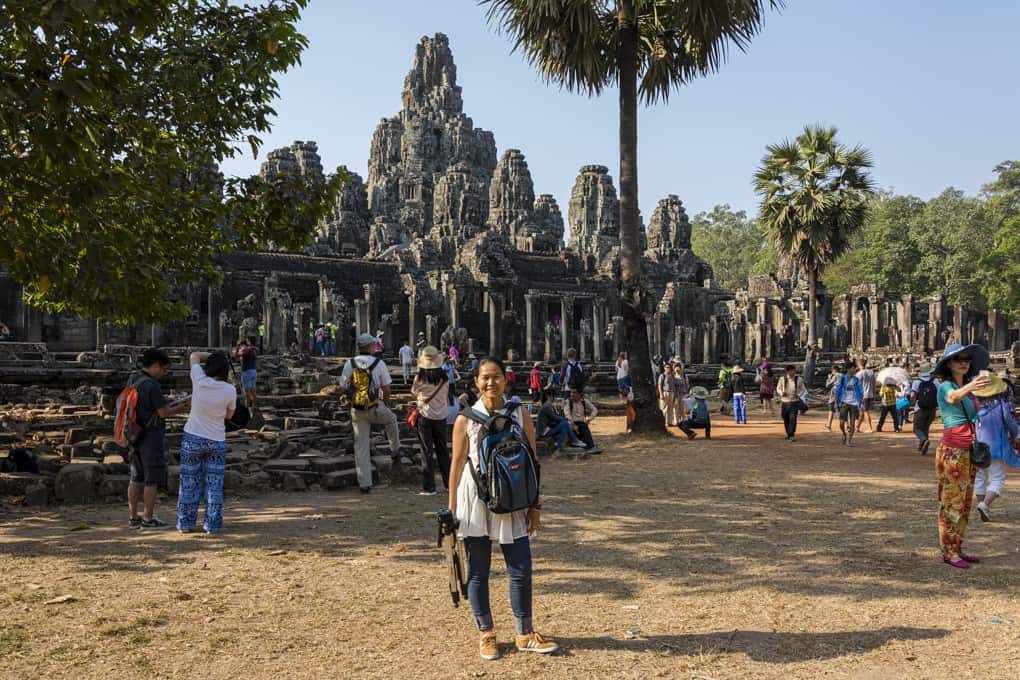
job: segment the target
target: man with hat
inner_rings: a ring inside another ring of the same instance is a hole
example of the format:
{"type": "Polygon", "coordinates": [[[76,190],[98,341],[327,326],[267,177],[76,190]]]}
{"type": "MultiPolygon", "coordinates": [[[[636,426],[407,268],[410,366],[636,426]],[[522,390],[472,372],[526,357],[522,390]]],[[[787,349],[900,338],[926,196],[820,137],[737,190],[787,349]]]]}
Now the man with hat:
{"type": "Polygon", "coordinates": [[[387,405],[391,394],[391,377],[388,369],[379,357],[372,356],[379,340],[370,334],[364,333],[356,337],[357,355],[345,363],[339,382],[340,389],[346,393],[351,385],[355,369],[367,371],[371,387],[381,396],[374,404],[364,408],[351,408],[354,436],[355,459],[359,485],[362,493],[370,493],[372,485],[372,475],[370,449],[371,425],[380,425],[384,427],[393,457],[399,455],[399,433],[396,417],[387,405]]]}
{"type": "Polygon", "coordinates": [[[711,429],[709,408],[707,402],[709,395],[708,390],[701,386],[695,386],[690,391],[689,411],[690,417],[682,421],[678,426],[691,440],[698,436],[694,429],[705,429],[705,439],[711,439],[711,429]]]}
{"type": "Polygon", "coordinates": [[[919,369],[919,377],[913,380],[910,389],[910,396],[914,404],[914,411],[913,432],[918,440],[917,450],[920,455],[926,455],[930,445],[929,431],[935,417],[937,408],[937,393],[940,382],[932,374],[932,369],[930,365],[922,365],[919,369]]]}

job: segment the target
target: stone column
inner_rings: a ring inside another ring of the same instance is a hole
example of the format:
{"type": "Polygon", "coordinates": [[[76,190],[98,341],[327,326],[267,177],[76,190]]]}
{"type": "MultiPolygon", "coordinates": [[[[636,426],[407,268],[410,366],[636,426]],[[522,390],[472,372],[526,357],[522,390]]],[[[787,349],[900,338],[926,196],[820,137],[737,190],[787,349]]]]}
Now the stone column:
{"type": "Polygon", "coordinates": [[[871,348],[876,348],[880,346],[880,342],[881,330],[883,322],[878,298],[870,298],[869,301],[871,322],[870,335],[870,344],[871,348]]]}
{"type": "Polygon", "coordinates": [[[327,311],[328,301],[324,278],[320,278],[317,283],[318,287],[317,314],[317,321],[324,323],[330,319],[327,311]]]}
{"type": "Polygon", "coordinates": [[[367,324],[366,332],[373,333],[378,329],[376,327],[379,323],[377,285],[373,283],[363,284],[364,298],[366,306],[367,324]]]}
{"type": "MultiPolygon", "coordinates": [[[[163,331],[162,326],[158,324],[152,324],[151,328],[150,343],[151,347],[160,347],[163,331]]],[[[107,343],[107,332],[106,323],[99,320],[97,323],[97,344],[100,348],[107,343]]]]}
{"type": "Polygon", "coordinates": [[[450,324],[455,330],[460,327],[459,312],[459,292],[457,287],[451,285],[448,289],[449,313],[450,324]]]}
{"type": "Polygon", "coordinates": [[[570,329],[572,328],[573,314],[573,306],[574,300],[573,296],[565,296],[561,298],[561,346],[562,358],[566,359],[567,350],[570,348],[570,329]]]}
{"type": "Polygon", "coordinates": [[[502,351],[502,342],[501,335],[504,297],[502,293],[498,293],[493,291],[488,291],[489,305],[489,351],[492,356],[500,356],[502,351]]]}
{"type": "Polygon", "coordinates": [[[525,357],[527,361],[535,361],[534,342],[534,308],[535,296],[529,293],[525,295],[526,319],[526,332],[525,357]]]}
{"type": "Polygon", "coordinates": [[[207,295],[208,295],[207,306],[207,341],[209,347],[221,347],[220,328],[220,315],[222,308],[222,292],[220,287],[216,286],[208,286],[207,295]]]}
{"type": "Polygon", "coordinates": [[[367,330],[368,324],[367,313],[366,315],[367,306],[364,300],[360,299],[353,300],[355,315],[355,319],[356,329],[358,334],[369,332],[369,333],[374,332],[374,329],[370,330],[367,330]]]}
{"type": "Polygon", "coordinates": [[[597,363],[603,361],[604,318],[606,310],[604,306],[604,301],[596,298],[592,303],[593,316],[592,320],[593,360],[597,363]]]}
{"type": "Polygon", "coordinates": [[[613,334],[613,351],[614,357],[619,355],[624,346],[623,331],[623,316],[613,316],[612,319],[614,329],[613,334]]]}
{"type": "Polygon", "coordinates": [[[417,330],[418,316],[416,310],[416,293],[413,289],[408,296],[408,333],[410,346],[414,349],[417,338],[417,330]]]}

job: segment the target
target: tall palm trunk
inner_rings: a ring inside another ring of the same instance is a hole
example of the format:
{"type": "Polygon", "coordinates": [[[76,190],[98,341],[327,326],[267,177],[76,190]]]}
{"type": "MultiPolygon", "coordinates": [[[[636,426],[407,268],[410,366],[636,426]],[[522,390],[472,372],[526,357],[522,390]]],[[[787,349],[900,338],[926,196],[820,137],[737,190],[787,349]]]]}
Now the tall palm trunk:
{"type": "Polygon", "coordinates": [[[624,330],[633,389],[636,418],[633,429],[637,433],[664,432],[664,419],[657,406],[657,395],[653,385],[647,328],[644,316],[644,297],[641,285],[641,255],[639,225],[637,168],[637,57],[638,37],[633,0],[619,0],[617,32],[619,62],[620,142],[620,185],[621,297],[623,305],[624,330]]]}
{"type": "Polygon", "coordinates": [[[809,299],[808,304],[808,326],[807,347],[804,367],[803,380],[806,387],[810,389],[814,377],[817,329],[817,297],[816,293],[818,276],[818,267],[811,266],[808,272],[809,299]]]}

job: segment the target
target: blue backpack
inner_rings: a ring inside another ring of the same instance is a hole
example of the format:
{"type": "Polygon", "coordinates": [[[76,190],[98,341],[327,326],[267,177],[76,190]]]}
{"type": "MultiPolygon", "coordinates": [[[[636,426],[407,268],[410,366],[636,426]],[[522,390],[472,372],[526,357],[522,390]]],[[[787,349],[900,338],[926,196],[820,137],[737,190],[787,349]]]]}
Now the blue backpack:
{"type": "Polygon", "coordinates": [[[482,426],[479,435],[478,466],[468,465],[474,478],[479,497],[492,513],[503,514],[527,509],[538,503],[539,495],[540,466],[521,427],[513,418],[513,413],[521,405],[516,402],[506,402],[500,410],[491,416],[485,416],[472,408],[461,411],[462,415],[482,426]]]}

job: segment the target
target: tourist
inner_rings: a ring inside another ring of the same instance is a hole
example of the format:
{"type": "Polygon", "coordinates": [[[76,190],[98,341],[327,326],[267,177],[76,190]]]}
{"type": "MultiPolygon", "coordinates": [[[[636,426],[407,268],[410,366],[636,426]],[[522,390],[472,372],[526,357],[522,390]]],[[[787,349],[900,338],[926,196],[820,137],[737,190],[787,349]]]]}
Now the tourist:
{"type": "Polygon", "coordinates": [[[547,390],[542,393],[541,404],[538,415],[536,429],[538,436],[555,440],[553,451],[560,451],[569,438],[571,446],[578,448],[586,448],[587,444],[579,439],[574,433],[569,421],[559,414],[554,405],[556,393],[551,390],[547,390]]]}
{"type": "Polygon", "coordinates": [[[384,349],[383,339],[384,333],[382,330],[376,330],[375,341],[373,348],[373,352],[374,356],[381,359],[383,357],[384,349]]]}
{"type": "Polygon", "coordinates": [[[227,454],[226,435],[226,421],[233,416],[237,399],[236,389],[230,382],[230,359],[222,353],[192,352],[189,358],[192,389],[191,406],[181,443],[180,457],[177,529],[184,534],[194,531],[197,521],[199,505],[204,492],[205,504],[203,527],[206,533],[216,533],[222,529],[223,515],[223,485],[227,454]]]}
{"type": "Polygon", "coordinates": [[[678,422],[676,411],[676,402],[674,398],[674,392],[673,369],[671,364],[664,364],[662,373],[657,380],[657,388],[659,400],[659,407],[663,414],[666,426],[671,427],[676,426],[678,422]]]}
{"type": "Polygon", "coordinates": [[[414,360],[414,352],[410,346],[409,342],[405,342],[400,348],[398,352],[402,369],[403,383],[406,384],[409,382],[413,360],[414,360]]]}
{"type": "Polygon", "coordinates": [[[562,370],[562,366],[553,368],[550,373],[545,390],[553,390],[555,394],[559,394],[559,388],[562,370]]]}
{"type": "Polygon", "coordinates": [[[826,424],[822,428],[822,432],[831,432],[833,420],[838,410],[836,395],[836,386],[843,374],[844,367],[837,362],[832,365],[830,372],[826,379],[825,388],[828,392],[827,401],[827,408],[828,412],[826,424]]]}
{"type": "Polygon", "coordinates": [[[983,522],[991,521],[990,507],[996,498],[1002,495],[1006,477],[1006,466],[1020,467],[1020,460],[1014,447],[1018,437],[1018,428],[1013,411],[1009,409],[1005,396],[1007,385],[1003,379],[998,376],[990,376],[991,384],[987,387],[973,391],[974,396],[979,397],[980,407],[978,414],[977,439],[987,444],[991,451],[991,465],[987,468],[978,469],[974,484],[974,494],[981,499],[976,507],[983,522]]]}
{"type": "Polygon", "coordinates": [[[516,375],[511,364],[509,362],[506,364],[505,377],[505,395],[508,400],[514,397],[516,386],[516,375]]]}
{"type": "Polygon", "coordinates": [[[636,421],[636,410],[634,406],[634,398],[633,387],[630,387],[628,391],[626,406],[626,432],[629,433],[633,432],[633,428],[636,421]]]}
{"type": "MultiPolygon", "coordinates": [[[[460,416],[454,425],[453,438],[453,458],[450,477],[449,508],[459,523],[458,534],[463,540],[467,557],[468,595],[480,636],[480,654],[483,659],[495,660],[499,654],[490,606],[488,585],[491,560],[491,541],[498,541],[503,552],[510,584],[510,600],[516,623],[516,650],[551,654],[559,648],[555,643],[545,640],[532,628],[532,558],[529,537],[540,529],[541,502],[528,509],[506,514],[494,514],[479,498],[474,476],[465,470],[466,465],[478,466],[480,424],[460,416]]],[[[481,360],[475,375],[475,383],[482,395],[472,408],[486,416],[494,413],[502,407],[505,376],[502,362],[493,356],[481,360]]],[[[535,448],[535,431],[531,418],[526,417],[518,407],[512,416],[522,429],[534,452],[535,448]]]]}
{"type": "Polygon", "coordinates": [[[697,434],[694,429],[705,429],[705,439],[711,439],[710,411],[707,402],[709,395],[707,389],[701,386],[695,386],[690,391],[690,397],[688,401],[689,417],[677,425],[686,435],[690,439],[696,438],[697,434]]]}
{"type": "Polygon", "coordinates": [[[772,367],[764,362],[759,368],[760,373],[759,390],[759,396],[761,407],[763,413],[767,412],[770,417],[774,415],[774,411],[773,402],[775,394],[775,387],[776,381],[771,368],[772,367]]]}
{"type": "Polygon", "coordinates": [[[929,432],[937,411],[939,382],[933,374],[930,366],[920,368],[918,378],[912,382],[910,392],[914,402],[913,432],[918,441],[917,450],[920,455],[926,455],[930,445],[929,432]]]}
{"type": "Polygon", "coordinates": [[[253,409],[256,405],[257,379],[257,357],[258,353],[254,345],[254,338],[248,337],[237,349],[236,354],[241,360],[241,377],[242,387],[245,397],[245,404],[249,409],[253,409]]]}
{"type": "Polygon", "coordinates": [[[863,391],[863,385],[857,373],[858,365],[853,363],[848,363],[835,388],[837,409],[839,409],[840,425],[843,445],[852,446],[852,440],[861,419],[860,414],[861,406],[864,402],[863,391]]]}
{"type": "Polygon", "coordinates": [[[372,475],[370,448],[371,425],[380,425],[384,427],[391,451],[391,456],[399,456],[399,433],[396,417],[388,406],[391,395],[391,377],[388,369],[379,357],[372,356],[378,339],[365,333],[357,337],[357,355],[345,363],[339,382],[341,390],[348,393],[348,399],[351,403],[352,420],[354,435],[355,460],[359,486],[362,493],[371,493],[372,475]],[[374,400],[352,392],[352,382],[355,366],[368,374],[369,392],[376,394],[374,400]],[[365,402],[365,408],[355,408],[353,397],[365,402]]]}
{"type": "Polygon", "coordinates": [[[6,323],[0,321],[0,341],[14,341],[15,339],[10,329],[6,323]]]}
{"type": "Polygon", "coordinates": [[[737,362],[733,368],[730,380],[730,385],[732,393],[734,422],[737,424],[746,424],[746,401],[745,397],[746,389],[746,384],[743,367],[737,362]]]}
{"type": "Polygon", "coordinates": [[[872,433],[873,427],[870,411],[874,404],[876,393],[876,375],[874,371],[868,367],[868,358],[861,358],[858,362],[858,368],[857,377],[861,383],[863,395],[859,410],[859,420],[857,424],[857,430],[866,433],[872,433]],[[867,420],[867,427],[865,430],[862,426],[865,420],[867,420]]]}
{"type": "Polygon", "coordinates": [[[169,525],[154,515],[158,488],[167,482],[167,467],[165,433],[165,419],[181,410],[182,406],[169,404],[163,394],[159,382],[163,378],[170,363],[168,355],[160,350],[151,348],[144,351],[141,357],[141,372],[129,378],[128,384],[134,386],[138,394],[135,410],[136,422],[142,429],[139,437],[130,448],[130,474],[128,486],[129,528],[162,528],[169,525]],[[139,517],[138,508],[140,500],[143,505],[143,514],[139,517]]]}
{"type": "Polygon", "coordinates": [[[448,403],[452,405],[452,401],[456,392],[456,381],[460,379],[460,375],[456,368],[455,364],[447,357],[442,365],[442,369],[447,376],[449,386],[448,399],[448,403]]]}
{"type": "Polygon", "coordinates": [[[732,372],[732,366],[731,362],[723,359],[718,376],[719,397],[720,401],[720,413],[725,414],[727,409],[730,405],[730,401],[732,397],[732,389],[730,383],[732,372]]]}
{"type": "Polygon", "coordinates": [[[629,364],[626,353],[620,352],[615,362],[617,387],[619,393],[621,397],[621,401],[626,401],[631,385],[631,380],[629,372],[629,364]]]}
{"type": "Polygon", "coordinates": [[[785,375],[778,380],[776,390],[781,402],[781,413],[787,440],[791,442],[795,441],[797,421],[801,408],[801,393],[805,390],[803,380],[797,375],[795,366],[788,364],[785,368],[785,375]]]}
{"type": "Polygon", "coordinates": [[[326,331],[327,353],[328,356],[335,356],[337,352],[336,345],[336,338],[337,326],[331,321],[326,322],[326,331]]]}
{"type": "Polygon", "coordinates": [[[897,388],[894,380],[887,378],[883,383],[879,390],[880,410],[880,414],[876,431],[881,433],[887,414],[891,414],[894,430],[895,433],[900,433],[900,421],[899,410],[896,405],[897,399],[897,388]]]}
{"type": "Polygon", "coordinates": [[[419,331],[415,343],[415,347],[416,351],[420,353],[423,348],[428,345],[424,333],[419,331]]]}
{"type": "Polygon", "coordinates": [[[422,488],[421,495],[436,495],[435,474],[435,462],[438,464],[445,490],[449,488],[449,478],[450,462],[447,446],[447,422],[450,406],[448,397],[450,388],[446,374],[442,368],[442,358],[438,350],[432,346],[427,346],[418,354],[418,371],[410,392],[415,397],[419,415],[417,430],[422,446],[422,488]]]}
{"type": "Polygon", "coordinates": [[[451,344],[448,349],[448,355],[450,359],[455,365],[459,364],[461,356],[459,351],[455,344],[451,344]]]}
{"type": "Polygon", "coordinates": [[[470,370],[472,375],[477,368],[479,361],[478,357],[473,353],[469,354],[470,370]]]}
{"type": "Polygon", "coordinates": [[[577,350],[573,348],[568,348],[566,355],[566,360],[563,365],[560,372],[560,388],[562,391],[562,398],[565,400],[569,398],[569,390],[575,388],[583,390],[587,382],[585,372],[577,356],[577,350]]]}
{"type": "Polygon", "coordinates": [[[682,362],[678,360],[673,360],[674,397],[678,422],[687,418],[687,408],[686,404],[690,389],[690,384],[685,372],[685,368],[682,362]]]}
{"type": "Polygon", "coordinates": [[[529,396],[532,401],[537,403],[540,397],[540,393],[542,388],[541,362],[535,361],[529,375],[529,396]]]}
{"type": "Polygon", "coordinates": [[[970,449],[974,442],[975,426],[979,406],[973,393],[991,385],[991,377],[977,373],[988,368],[989,356],[986,348],[975,344],[965,346],[955,343],[948,345],[932,372],[943,380],[938,391],[938,405],[943,423],[943,434],[936,451],[936,467],[940,508],[938,517],[939,537],[943,562],[958,568],[966,568],[980,560],[964,553],[961,547],[971,511],[977,468],[971,464],[970,449]]]}
{"type": "Polygon", "coordinates": [[[313,322],[309,321],[308,328],[308,344],[309,354],[314,354],[316,349],[316,327],[313,322]]]}
{"type": "Polygon", "coordinates": [[[576,388],[571,390],[570,397],[564,408],[564,415],[571,424],[576,435],[586,446],[586,452],[592,454],[600,454],[602,450],[595,446],[590,428],[590,422],[598,415],[598,410],[591,402],[584,398],[582,392],[576,388]]]}
{"type": "Polygon", "coordinates": [[[356,341],[358,333],[356,323],[352,323],[348,329],[349,339],[349,356],[354,357],[357,353],[357,345],[356,341]]]}
{"type": "Polygon", "coordinates": [[[326,335],[325,324],[320,323],[315,326],[314,333],[315,351],[321,356],[325,356],[326,352],[326,335]]]}

